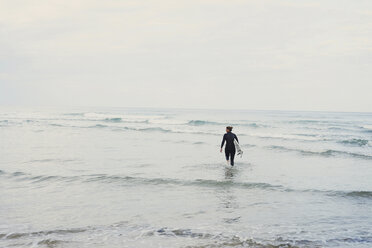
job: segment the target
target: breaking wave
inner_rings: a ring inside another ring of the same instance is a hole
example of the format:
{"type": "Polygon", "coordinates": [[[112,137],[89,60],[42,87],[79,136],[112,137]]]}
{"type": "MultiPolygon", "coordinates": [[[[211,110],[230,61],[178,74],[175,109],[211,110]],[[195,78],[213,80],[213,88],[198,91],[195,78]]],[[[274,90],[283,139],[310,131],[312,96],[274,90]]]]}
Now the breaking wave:
{"type": "Polygon", "coordinates": [[[227,126],[225,125],[240,126],[245,126],[257,128],[260,127],[266,127],[266,125],[263,125],[259,124],[252,122],[254,123],[225,123],[209,121],[199,120],[192,120],[188,122],[187,121],[187,125],[195,126],[212,125],[227,126]]]}
{"type": "MultiPolygon", "coordinates": [[[[103,241],[94,239],[93,237],[102,238],[102,235],[109,235],[113,238],[117,237],[122,239],[133,237],[141,238],[144,244],[155,241],[151,237],[159,237],[171,239],[178,239],[182,238],[198,240],[198,245],[186,246],[187,247],[203,248],[208,247],[244,247],[267,248],[280,248],[313,247],[318,247],[322,242],[315,240],[306,240],[286,239],[279,237],[272,240],[258,240],[251,238],[240,237],[236,235],[208,232],[204,230],[181,228],[157,227],[146,225],[142,225],[130,224],[126,221],[109,225],[95,226],[90,226],[82,228],[77,228],[28,232],[0,233],[0,239],[10,242],[18,242],[20,241],[27,242],[25,245],[32,241],[33,246],[38,245],[49,247],[55,247],[63,243],[70,242],[72,236],[78,242],[85,240],[84,236],[79,237],[79,235],[83,235],[87,233],[92,237],[91,239],[96,245],[103,241]],[[112,232],[120,235],[111,236],[112,232]]],[[[77,242],[77,247],[79,246],[77,242]]]]}
{"type": "Polygon", "coordinates": [[[99,121],[101,121],[115,123],[142,123],[146,124],[144,123],[149,123],[149,120],[145,119],[147,120],[144,120],[140,119],[142,120],[131,119],[133,120],[129,119],[124,119],[120,117],[116,117],[112,118],[105,118],[99,121]]]}
{"type": "Polygon", "coordinates": [[[131,130],[137,131],[152,132],[172,132],[172,130],[166,129],[159,127],[149,127],[147,128],[138,128],[140,129],[132,128],[131,130]]]}
{"type": "Polygon", "coordinates": [[[195,126],[208,125],[223,125],[222,123],[214,122],[199,120],[192,120],[190,121],[186,124],[195,126]]]}
{"type": "Polygon", "coordinates": [[[88,229],[80,228],[74,228],[70,229],[60,229],[54,230],[42,231],[23,233],[24,232],[18,233],[9,233],[5,234],[5,233],[0,234],[0,238],[7,239],[17,239],[26,237],[31,236],[40,236],[54,234],[58,234],[63,235],[77,233],[84,232],[88,229]]]}
{"type": "Polygon", "coordinates": [[[159,227],[144,224],[140,225],[132,224],[125,222],[114,223],[110,225],[90,226],[83,228],[77,228],[54,230],[49,230],[32,232],[8,233],[0,233],[0,239],[10,242],[31,242],[35,245],[40,245],[48,247],[54,247],[70,241],[73,236],[77,246],[86,239],[84,235],[88,234],[91,238],[89,239],[99,246],[104,241],[107,234],[110,238],[124,240],[127,238],[141,238],[143,246],[148,242],[154,245],[153,237],[167,238],[171,242],[172,239],[176,239],[178,244],[183,238],[185,242],[194,240],[198,243],[182,247],[195,248],[201,248],[214,247],[218,248],[231,247],[277,248],[299,248],[312,247],[317,248],[324,247],[327,243],[337,247],[347,244],[368,244],[372,243],[372,237],[367,235],[355,237],[330,238],[325,240],[309,239],[303,239],[283,237],[279,235],[275,238],[269,239],[258,239],[251,237],[244,237],[239,235],[196,229],[185,228],[159,227]],[[112,233],[116,233],[113,237],[112,233]]]}

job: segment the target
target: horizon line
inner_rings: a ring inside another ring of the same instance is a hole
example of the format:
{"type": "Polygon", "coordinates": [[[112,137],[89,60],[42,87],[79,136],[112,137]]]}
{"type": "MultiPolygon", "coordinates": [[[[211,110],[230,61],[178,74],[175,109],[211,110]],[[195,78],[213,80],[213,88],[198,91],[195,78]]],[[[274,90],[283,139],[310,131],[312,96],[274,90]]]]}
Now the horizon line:
{"type": "Polygon", "coordinates": [[[74,106],[70,105],[28,105],[6,104],[0,104],[0,107],[28,108],[105,108],[128,109],[141,109],[174,110],[202,110],[207,111],[205,110],[218,111],[237,111],[267,112],[271,111],[284,112],[312,112],[335,113],[355,113],[368,114],[372,114],[372,111],[352,111],[330,110],[302,110],[296,109],[298,110],[280,109],[260,109],[238,108],[220,108],[198,107],[161,107],[145,106],[139,107],[131,106],[127,107],[121,106],[99,106],[87,105],[83,106],[83,105],[78,106],[78,105],[74,106]]]}

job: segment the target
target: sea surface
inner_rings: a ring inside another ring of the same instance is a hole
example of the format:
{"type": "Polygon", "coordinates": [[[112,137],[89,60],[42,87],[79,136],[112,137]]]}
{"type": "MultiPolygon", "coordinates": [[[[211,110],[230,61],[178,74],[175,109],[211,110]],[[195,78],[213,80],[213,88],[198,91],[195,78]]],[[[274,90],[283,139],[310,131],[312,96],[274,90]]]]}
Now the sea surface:
{"type": "Polygon", "coordinates": [[[100,108],[22,108],[0,107],[0,247],[103,247],[107,248],[138,247],[319,247],[372,247],[372,113],[199,110],[100,108]],[[245,153],[237,158],[235,167],[227,166],[219,148],[226,125],[232,125],[245,153]]]}

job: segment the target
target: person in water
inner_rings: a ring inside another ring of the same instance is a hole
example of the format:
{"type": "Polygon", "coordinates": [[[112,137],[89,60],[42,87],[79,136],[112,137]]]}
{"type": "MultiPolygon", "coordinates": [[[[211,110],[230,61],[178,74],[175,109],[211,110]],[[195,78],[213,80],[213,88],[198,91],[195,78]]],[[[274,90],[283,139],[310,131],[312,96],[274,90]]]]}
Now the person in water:
{"type": "Polygon", "coordinates": [[[222,150],[225,143],[226,142],[225,150],[225,154],[227,162],[228,164],[230,161],[231,166],[234,166],[234,163],[235,151],[236,153],[234,141],[236,138],[236,141],[239,143],[237,136],[233,133],[232,132],[232,128],[231,126],[227,126],[226,128],[226,132],[224,135],[222,140],[220,152],[222,153],[222,150]]]}

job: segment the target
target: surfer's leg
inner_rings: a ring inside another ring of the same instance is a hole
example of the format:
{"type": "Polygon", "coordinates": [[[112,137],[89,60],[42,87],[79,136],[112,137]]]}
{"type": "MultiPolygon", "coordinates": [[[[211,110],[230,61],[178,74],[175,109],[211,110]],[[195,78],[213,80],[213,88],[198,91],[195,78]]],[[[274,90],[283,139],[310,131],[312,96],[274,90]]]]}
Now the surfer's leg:
{"type": "Polygon", "coordinates": [[[227,161],[229,161],[229,155],[230,155],[228,150],[225,150],[225,156],[227,161]]]}
{"type": "Polygon", "coordinates": [[[234,166],[234,162],[235,150],[230,152],[230,156],[231,158],[230,157],[231,161],[231,165],[234,166]]]}

